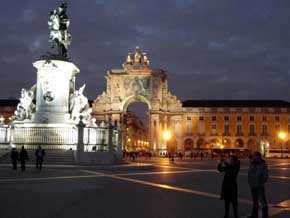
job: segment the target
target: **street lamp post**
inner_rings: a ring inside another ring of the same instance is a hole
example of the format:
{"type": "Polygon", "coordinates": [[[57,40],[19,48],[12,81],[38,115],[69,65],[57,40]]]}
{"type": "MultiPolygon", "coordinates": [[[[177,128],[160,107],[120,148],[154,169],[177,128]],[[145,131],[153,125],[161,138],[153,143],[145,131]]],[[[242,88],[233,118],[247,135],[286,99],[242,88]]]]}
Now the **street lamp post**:
{"type": "Polygon", "coordinates": [[[165,130],[163,133],[163,139],[164,139],[167,151],[169,152],[168,144],[167,143],[171,138],[171,132],[169,130],[165,130]]]}
{"type": "Polygon", "coordinates": [[[286,140],[287,134],[284,132],[279,132],[278,136],[281,140],[281,158],[283,158],[283,145],[285,138],[286,140]]]}

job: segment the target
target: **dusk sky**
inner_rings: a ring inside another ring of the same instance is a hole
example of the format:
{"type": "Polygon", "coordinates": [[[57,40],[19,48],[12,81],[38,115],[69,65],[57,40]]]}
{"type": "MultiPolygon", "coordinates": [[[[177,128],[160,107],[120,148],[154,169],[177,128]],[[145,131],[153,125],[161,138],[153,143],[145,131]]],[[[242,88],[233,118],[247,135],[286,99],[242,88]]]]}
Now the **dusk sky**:
{"type": "MultiPolygon", "coordinates": [[[[106,85],[104,77],[108,69],[121,67],[128,52],[134,51],[135,46],[139,46],[143,51],[148,53],[152,68],[161,68],[168,71],[169,81],[169,89],[182,100],[191,99],[277,99],[290,100],[290,0],[242,0],[238,1],[222,0],[77,0],[70,0],[68,4],[68,13],[71,20],[70,30],[73,40],[69,53],[74,63],[80,68],[81,72],[77,78],[78,86],[87,83],[85,93],[90,99],[94,99],[104,90],[106,85]]],[[[36,71],[31,64],[49,49],[47,19],[50,10],[59,6],[61,1],[53,0],[22,0],[20,1],[1,1],[0,25],[0,63],[1,67],[0,98],[19,98],[21,87],[30,88],[36,81],[36,71]]]]}

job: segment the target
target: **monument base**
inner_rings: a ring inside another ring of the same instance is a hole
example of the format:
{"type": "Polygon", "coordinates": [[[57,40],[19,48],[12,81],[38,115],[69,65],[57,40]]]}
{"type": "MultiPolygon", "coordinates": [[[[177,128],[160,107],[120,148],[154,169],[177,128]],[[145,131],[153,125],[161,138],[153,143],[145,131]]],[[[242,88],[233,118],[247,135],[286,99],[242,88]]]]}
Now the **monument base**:
{"type": "Polygon", "coordinates": [[[11,142],[12,145],[18,147],[25,145],[25,148],[30,149],[37,149],[38,146],[42,146],[46,150],[76,150],[77,136],[77,127],[73,124],[46,123],[33,123],[30,121],[15,121],[13,124],[13,128],[11,128],[11,135],[13,136],[11,142]]]}
{"type": "Polygon", "coordinates": [[[75,88],[75,76],[79,73],[79,69],[71,62],[62,60],[53,60],[40,60],[33,63],[34,66],[37,70],[37,82],[36,105],[36,110],[32,118],[33,122],[38,123],[70,123],[70,97],[74,94],[75,88]]]}

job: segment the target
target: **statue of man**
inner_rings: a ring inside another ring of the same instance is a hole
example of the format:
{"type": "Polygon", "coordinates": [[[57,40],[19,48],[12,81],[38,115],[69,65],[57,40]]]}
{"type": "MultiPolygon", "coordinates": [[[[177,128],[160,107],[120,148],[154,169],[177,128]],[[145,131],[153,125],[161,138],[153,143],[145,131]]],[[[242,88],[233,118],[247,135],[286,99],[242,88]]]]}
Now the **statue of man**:
{"type": "Polygon", "coordinates": [[[67,51],[68,47],[71,43],[71,35],[68,31],[68,26],[69,28],[70,21],[67,15],[67,3],[62,3],[60,7],[58,8],[58,12],[55,10],[51,11],[50,14],[48,23],[50,32],[50,41],[52,45],[52,49],[53,48],[57,46],[58,50],[58,55],[62,58],[67,58],[67,51]]]}

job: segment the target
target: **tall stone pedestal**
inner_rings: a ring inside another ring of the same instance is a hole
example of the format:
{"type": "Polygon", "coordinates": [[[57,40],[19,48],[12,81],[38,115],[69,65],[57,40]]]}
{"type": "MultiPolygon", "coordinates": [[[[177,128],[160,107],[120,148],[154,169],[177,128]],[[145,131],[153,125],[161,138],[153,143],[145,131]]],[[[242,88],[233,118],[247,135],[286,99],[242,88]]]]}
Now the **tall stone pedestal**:
{"type": "Polygon", "coordinates": [[[75,87],[75,77],[79,70],[73,63],[67,61],[57,60],[40,60],[32,64],[37,70],[37,84],[36,107],[36,111],[33,117],[33,122],[38,123],[70,123],[69,107],[69,103],[70,95],[74,93],[75,87]]]}

